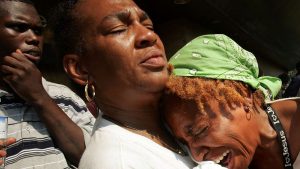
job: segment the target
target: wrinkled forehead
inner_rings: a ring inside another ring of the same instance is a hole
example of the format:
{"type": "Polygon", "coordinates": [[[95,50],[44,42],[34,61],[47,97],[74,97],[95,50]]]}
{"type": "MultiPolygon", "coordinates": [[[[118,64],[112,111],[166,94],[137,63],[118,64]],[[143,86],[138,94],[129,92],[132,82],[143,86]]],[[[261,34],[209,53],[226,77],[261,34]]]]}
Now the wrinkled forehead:
{"type": "Polygon", "coordinates": [[[80,18],[84,20],[95,20],[100,23],[105,17],[113,15],[119,12],[125,11],[136,12],[141,12],[141,9],[131,0],[82,0],[78,2],[74,11],[76,14],[81,15],[80,18]]]}

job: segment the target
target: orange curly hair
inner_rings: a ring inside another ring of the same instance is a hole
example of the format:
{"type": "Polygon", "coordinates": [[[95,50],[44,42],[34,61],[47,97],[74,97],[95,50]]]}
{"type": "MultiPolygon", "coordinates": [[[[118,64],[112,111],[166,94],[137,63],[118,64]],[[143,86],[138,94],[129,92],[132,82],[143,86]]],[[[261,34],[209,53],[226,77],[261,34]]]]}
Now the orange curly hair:
{"type": "Polygon", "coordinates": [[[264,104],[264,97],[263,93],[259,90],[254,90],[243,82],[231,80],[219,80],[206,78],[192,77],[183,77],[171,75],[166,87],[163,98],[163,104],[168,104],[168,97],[177,97],[181,99],[186,100],[195,101],[198,107],[200,112],[205,112],[205,110],[212,109],[208,103],[208,99],[216,99],[223,110],[229,113],[233,109],[237,106],[241,106],[246,105],[246,98],[253,98],[253,102],[262,107],[264,104]]]}

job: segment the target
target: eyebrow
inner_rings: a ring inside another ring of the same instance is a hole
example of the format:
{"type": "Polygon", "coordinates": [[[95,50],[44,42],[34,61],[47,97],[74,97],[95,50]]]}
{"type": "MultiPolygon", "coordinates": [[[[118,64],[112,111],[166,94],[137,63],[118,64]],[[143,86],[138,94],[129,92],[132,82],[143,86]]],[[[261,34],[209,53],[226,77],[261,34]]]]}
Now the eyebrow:
{"type": "MultiPolygon", "coordinates": [[[[108,15],[103,18],[102,23],[103,23],[110,20],[117,19],[122,20],[120,21],[125,21],[130,17],[132,12],[129,10],[125,10],[121,11],[108,15]]],[[[151,18],[149,16],[146,12],[142,11],[141,11],[138,13],[139,19],[140,17],[140,22],[144,21],[151,18]]]]}
{"type": "Polygon", "coordinates": [[[17,23],[28,24],[32,26],[34,25],[38,27],[46,27],[47,24],[43,24],[43,22],[41,18],[40,17],[39,21],[33,21],[35,23],[31,23],[33,22],[31,21],[28,21],[28,19],[23,17],[24,16],[17,16],[14,18],[12,18],[11,22],[13,23],[17,23]]]}
{"type": "Polygon", "coordinates": [[[15,20],[12,20],[6,24],[8,25],[19,24],[23,25],[27,25],[31,27],[41,28],[45,28],[47,26],[42,24],[42,23],[33,24],[21,19],[13,19],[15,20]]]}
{"type": "Polygon", "coordinates": [[[118,19],[122,21],[123,21],[129,17],[130,17],[131,14],[130,11],[126,10],[127,11],[121,11],[105,16],[101,22],[102,23],[112,20],[118,19]]]}

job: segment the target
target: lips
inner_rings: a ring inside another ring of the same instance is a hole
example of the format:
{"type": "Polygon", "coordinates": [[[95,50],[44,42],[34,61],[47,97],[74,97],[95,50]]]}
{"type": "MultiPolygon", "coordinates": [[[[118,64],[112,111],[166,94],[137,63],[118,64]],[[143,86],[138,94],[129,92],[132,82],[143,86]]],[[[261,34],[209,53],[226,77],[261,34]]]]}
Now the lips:
{"type": "Polygon", "coordinates": [[[40,61],[41,57],[41,53],[40,50],[28,50],[26,51],[22,51],[22,52],[24,55],[26,57],[33,62],[36,62],[40,61]]]}
{"type": "Polygon", "coordinates": [[[226,151],[222,154],[216,159],[214,161],[218,164],[219,164],[224,167],[228,167],[231,157],[231,154],[229,150],[226,151]]]}
{"type": "Polygon", "coordinates": [[[207,156],[204,160],[214,161],[216,163],[224,167],[230,168],[229,167],[229,166],[232,156],[232,152],[229,150],[223,150],[222,152],[218,152],[218,155],[213,155],[213,157],[208,157],[207,159],[207,156]]]}
{"type": "Polygon", "coordinates": [[[167,63],[167,62],[163,54],[160,50],[152,50],[148,52],[147,52],[145,56],[140,63],[141,65],[150,69],[160,69],[165,67],[167,63]]]}

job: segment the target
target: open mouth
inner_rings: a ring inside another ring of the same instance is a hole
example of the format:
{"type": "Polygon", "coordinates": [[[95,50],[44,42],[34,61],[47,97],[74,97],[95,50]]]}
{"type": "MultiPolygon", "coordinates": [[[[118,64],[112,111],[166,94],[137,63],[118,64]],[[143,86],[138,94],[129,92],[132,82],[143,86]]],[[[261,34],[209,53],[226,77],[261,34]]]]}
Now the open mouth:
{"type": "Polygon", "coordinates": [[[224,167],[228,167],[231,157],[231,154],[229,150],[225,151],[225,152],[213,161],[218,164],[219,164],[224,167]]]}

